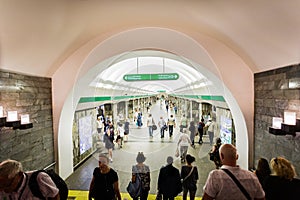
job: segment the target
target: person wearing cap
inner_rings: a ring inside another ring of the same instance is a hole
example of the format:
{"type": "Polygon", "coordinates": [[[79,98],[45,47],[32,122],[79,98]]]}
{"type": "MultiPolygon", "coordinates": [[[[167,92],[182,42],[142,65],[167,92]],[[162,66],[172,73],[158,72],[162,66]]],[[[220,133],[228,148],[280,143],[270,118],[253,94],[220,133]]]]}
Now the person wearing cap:
{"type": "Polygon", "coordinates": [[[150,170],[149,166],[145,165],[144,163],[146,159],[146,158],[143,153],[144,152],[138,152],[136,159],[137,164],[132,166],[132,182],[135,182],[137,176],[139,176],[141,178],[142,186],[142,191],[139,197],[133,199],[135,200],[139,200],[137,199],[143,200],[147,200],[150,188],[150,170]]]}
{"type": "Polygon", "coordinates": [[[99,154],[99,160],[98,162],[99,166],[94,169],[92,181],[91,181],[88,195],[88,199],[90,200],[94,199],[95,200],[115,200],[113,199],[121,200],[121,196],[119,188],[119,180],[117,172],[111,168],[108,164],[109,164],[109,160],[107,156],[103,154],[99,154]]]}
{"type": "Polygon", "coordinates": [[[167,158],[167,165],[161,168],[159,173],[158,182],[158,194],[160,194],[162,195],[164,200],[174,200],[175,197],[182,191],[182,187],[180,174],[179,170],[172,165],[173,161],[173,157],[169,156],[167,158]]]}

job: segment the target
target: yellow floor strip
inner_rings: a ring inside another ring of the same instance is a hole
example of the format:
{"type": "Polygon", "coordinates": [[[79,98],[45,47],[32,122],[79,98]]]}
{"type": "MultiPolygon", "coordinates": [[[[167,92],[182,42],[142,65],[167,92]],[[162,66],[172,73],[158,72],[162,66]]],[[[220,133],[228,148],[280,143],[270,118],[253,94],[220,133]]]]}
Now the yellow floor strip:
{"type": "MultiPolygon", "coordinates": [[[[67,199],[72,200],[87,200],[88,198],[88,191],[73,190],[69,190],[69,198],[67,199]]],[[[129,195],[128,193],[121,193],[122,200],[128,200],[132,199],[129,195]]],[[[148,199],[149,200],[155,200],[156,195],[152,194],[149,194],[148,199]]],[[[174,199],[177,200],[181,200],[182,198],[182,196],[178,196],[174,199]]],[[[196,197],[195,200],[201,200],[201,198],[200,197],[196,197]]]]}

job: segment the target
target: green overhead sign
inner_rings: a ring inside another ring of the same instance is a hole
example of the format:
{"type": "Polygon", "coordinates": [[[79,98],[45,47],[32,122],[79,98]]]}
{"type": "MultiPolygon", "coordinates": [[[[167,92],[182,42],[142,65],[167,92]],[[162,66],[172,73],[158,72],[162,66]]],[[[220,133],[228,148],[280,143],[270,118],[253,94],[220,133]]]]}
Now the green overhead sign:
{"type": "Polygon", "coordinates": [[[177,80],[179,78],[179,74],[175,73],[162,73],[160,74],[127,74],[123,76],[123,79],[126,81],[147,81],[164,80],[177,80]]]}

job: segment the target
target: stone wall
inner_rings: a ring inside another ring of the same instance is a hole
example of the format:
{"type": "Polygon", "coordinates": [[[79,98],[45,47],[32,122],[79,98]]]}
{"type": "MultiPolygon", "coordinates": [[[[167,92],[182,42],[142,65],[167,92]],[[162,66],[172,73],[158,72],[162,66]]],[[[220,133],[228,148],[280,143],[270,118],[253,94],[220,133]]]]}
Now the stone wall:
{"type": "Polygon", "coordinates": [[[30,120],[33,124],[33,128],[22,130],[18,129],[14,130],[8,127],[0,127],[0,161],[2,161],[9,158],[21,161],[25,170],[38,169],[44,168],[54,162],[54,142],[53,129],[52,106],[52,87],[50,78],[45,78],[29,76],[0,70],[0,104],[4,109],[4,117],[7,111],[18,111],[18,114],[30,114],[30,120]]]}
{"type": "Polygon", "coordinates": [[[292,111],[297,113],[297,118],[300,118],[300,65],[294,65],[273,70],[255,74],[254,76],[255,92],[255,159],[256,161],[255,166],[257,165],[257,161],[260,157],[264,157],[269,160],[274,157],[279,156],[283,156],[292,162],[296,169],[298,176],[300,175],[300,140],[298,137],[288,136],[281,136],[270,134],[268,129],[272,124],[272,117],[279,117],[283,118],[284,111],[292,111]]]}

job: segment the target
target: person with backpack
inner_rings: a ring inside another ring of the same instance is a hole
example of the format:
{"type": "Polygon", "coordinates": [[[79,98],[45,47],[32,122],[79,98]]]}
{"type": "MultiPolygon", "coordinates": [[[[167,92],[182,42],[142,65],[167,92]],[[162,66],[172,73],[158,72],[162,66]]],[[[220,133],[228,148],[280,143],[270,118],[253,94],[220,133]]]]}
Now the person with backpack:
{"type": "Polygon", "coordinates": [[[42,199],[57,200],[61,199],[62,200],[66,200],[60,197],[60,192],[56,185],[50,176],[46,172],[42,172],[38,173],[35,180],[40,190],[42,197],[38,197],[34,195],[34,191],[32,191],[32,186],[30,188],[31,178],[35,171],[23,172],[23,168],[21,163],[15,160],[8,159],[0,163],[0,199],[21,200],[37,200],[42,199]]]}
{"type": "Polygon", "coordinates": [[[214,161],[216,168],[217,169],[219,169],[222,165],[220,158],[219,151],[219,149],[222,144],[222,142],[220,138],[216,138],[216,142],[213,146],[210,152],[210,160],[214,161]]]}
{"type": "Polygon", "coordinates": [[[98,200],[121,200],[121,196],[119,188],[119,180],[117,172],[109,166],[109,160],[107,156],[103,154],[99,154],[99,166],[94,169],[92,181],[91,180],[88,196],[88,200],[93,200],[91,199],[98,200]]]}
{"type": "Polygon", "coordinates": [[[187,119],[185,115],[184,113],[180,121],[180,132],[183,132],[183,129],[186,128],[187,128],[187,119]]]}

